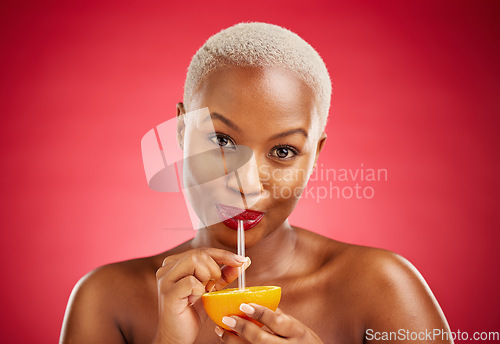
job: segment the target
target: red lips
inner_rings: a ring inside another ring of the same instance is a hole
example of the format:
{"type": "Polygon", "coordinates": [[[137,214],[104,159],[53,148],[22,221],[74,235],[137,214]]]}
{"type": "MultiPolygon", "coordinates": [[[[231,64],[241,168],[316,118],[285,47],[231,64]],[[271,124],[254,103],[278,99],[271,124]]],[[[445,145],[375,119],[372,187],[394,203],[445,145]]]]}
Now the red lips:
{"type": "Polygon", "coordinates": [[[216,203],[216,206],[219,218],[226,226],[232,229],[237,230],[238,226],[238,220],[243,221],[243,226],[244,230],[250,229],[256,226],[262,219],[265,213],[259,211],[247,209],[243,209],[239,208],[216,203]]]}

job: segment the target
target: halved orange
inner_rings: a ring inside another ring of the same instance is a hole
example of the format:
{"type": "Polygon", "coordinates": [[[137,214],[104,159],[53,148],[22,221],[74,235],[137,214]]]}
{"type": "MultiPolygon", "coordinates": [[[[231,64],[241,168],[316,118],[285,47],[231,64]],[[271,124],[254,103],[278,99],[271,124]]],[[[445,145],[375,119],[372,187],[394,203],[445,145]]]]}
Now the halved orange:
{"type": "Polygon", "coordinates": [[[275,312],[279,304],[281,296],[281,288],[276,286],[255,286],[253,287],[248,287],[241,291],[237,288],[228,289],[207,293],[202,296],[202,301],[205,309],[210,318],[218,325],[223,328],[230,330],[226,325],[222,323],[222,317],[227,316],[236,315],[246,319],[250,320],[260,326],[264,325],[246,316],[239,308],[241,303],[254,303],[268,308],[275,312]]]}

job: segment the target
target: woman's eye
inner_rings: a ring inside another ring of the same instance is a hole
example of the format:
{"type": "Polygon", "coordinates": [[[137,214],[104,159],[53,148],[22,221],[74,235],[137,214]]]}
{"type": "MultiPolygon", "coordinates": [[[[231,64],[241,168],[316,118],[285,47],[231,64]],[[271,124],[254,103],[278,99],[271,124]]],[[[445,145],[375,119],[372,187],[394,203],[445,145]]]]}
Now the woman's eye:
{"type": "Polygon", "coordinates": [[[297,155],[297,150],[292,147],[286,146],[279,146],[281,147],[276,147],[272,150],[270,155],[276,158],[283,160],[291,159],[297,155]]]}
{"type": "Polygon", "coordinates": [[[235,149],[235,144],[233,140],[225,135],[220,134],[216,134],[211,137],[212,142],[213,142],[219,146],[224,148],[235,149]]]}
{"type": "Polygon", "coordinates": [[[218,145],[223,147],[226,146],[229,142],[229,140],[227,138],[219,136],[216,137],[217,143],[220,144],[218,145]]]}

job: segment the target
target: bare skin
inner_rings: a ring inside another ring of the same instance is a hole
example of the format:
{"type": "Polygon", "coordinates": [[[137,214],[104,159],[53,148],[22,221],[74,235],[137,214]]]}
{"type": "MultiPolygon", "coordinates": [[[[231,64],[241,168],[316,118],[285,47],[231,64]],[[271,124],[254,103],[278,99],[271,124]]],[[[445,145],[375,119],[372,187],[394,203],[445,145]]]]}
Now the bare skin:
{"type": "MultiPolygon", "coordinates": [[[[104,266],[90,273],[77,284],[68,305],[61,335],[62,343],[274,343],[365,343],[365,330],[382,331],[397,331],[401,329],[417,332],[439,329],[449,330],[444,316],[426,283],[413,266],[403,258],[388,251],[342,243],[289,225],[287,219],[297,203],[298,197],[286,197],[275,190],[303,188],[325,142],[326,136],[319,125],[312,91],[290,72],[275,68],[255,69],[236,67],[214,72],[203,83],[187,106],[178,103],[178,115],[203,107],[222,115],[223,119],[213,120],[215,130],[225,135],[217,138],[216,144],[222,147],[231,143],[249,146],[254,152],[258,170],[240,174],[250,191],[245,197],[257,199],[252,209],[266,212],[260,224],[246,232],[248,261],[235,255],[236,231],[220,223],[198,230],[195,238],[159,255],[104,266]],[[270,330],[264,330],[241,318],[233,317],[234,333],[216,328],[204,311],[200,297],[206,291],[234,287],[238,269],[242,265],[247,266],[247,285],[275,285],[283,287],[279,311],[273,312],[257,305],[245,308],[250,316],[265,324],[270,330]],[[279,173],[269,177],[269,171],[307,170],[293,179],[281,178],[279,173]]],[[[180,118],[179,123],[179,142],[182,147],[190,129],[180,118]]],[[[232,180],[228,179],[224,187],[227,192],[241,193],[232,180]]],[[[194,207],[202,218],[207,205],[197,203],[194,207]]],[[[406,341],[386,340],[369,342],[399,343],[406,341]]],[[[191,171],[194,180],[197,172],[191,171]]]]}

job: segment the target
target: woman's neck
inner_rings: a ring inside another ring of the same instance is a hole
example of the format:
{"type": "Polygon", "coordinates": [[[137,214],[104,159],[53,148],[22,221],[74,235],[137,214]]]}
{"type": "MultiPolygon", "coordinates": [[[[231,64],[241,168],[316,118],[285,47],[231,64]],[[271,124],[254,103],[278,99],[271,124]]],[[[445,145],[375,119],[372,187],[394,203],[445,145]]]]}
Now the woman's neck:
{"type": "MultiPolygon", "coordinates": [[[[247,272],[247,280],[249,285],[259,284],[263,281],[284,277],[287,273],[289,268],[293,266],[296,255],[295,249],[296,249],[297,234],[295,229],[289,225],[287,219],[282,225],[251,247],[246,247],[246,255],[251,258],[252,263],[247,272]]],[[[228,250],[234,252],[236,251],[236,247],[226,247],[215,240],[206,229],[200,229],[195,237],[191,242],[192,248],[207,247],[214,247],[228,250]]]]}

